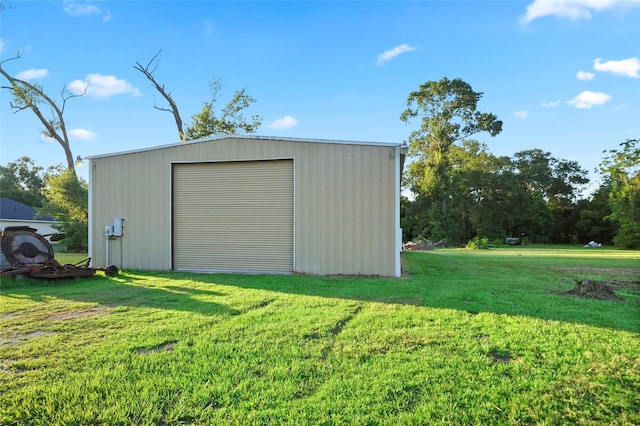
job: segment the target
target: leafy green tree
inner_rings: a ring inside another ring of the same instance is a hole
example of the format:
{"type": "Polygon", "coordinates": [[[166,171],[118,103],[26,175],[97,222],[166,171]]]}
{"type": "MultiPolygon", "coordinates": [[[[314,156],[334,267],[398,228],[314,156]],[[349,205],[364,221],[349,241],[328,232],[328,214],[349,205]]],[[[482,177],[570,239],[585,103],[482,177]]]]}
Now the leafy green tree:
{"type": "Polygon", "coordinates": [[[212,101],[204,103],[203,108],[201,112],[192,116],[192,124],[185,130],[186,139],[191,140],[213,135],[231,134],[254,133],[261,124],[262,117],[255,115],[249,119],[244,116],[243,112],[255,102],[255,99],[246,93],[244,88],[236,92],[232,98],[220,112],[216,114],[215,106],[218,101],[221,88],[221,83],[219,79],[215,79],[210,82],[210,86],[212,94],[212,101]]]}
{"type": "Polygon", "coordinates": [[[400,224],[402,231],[402,241],[408,241],[414,238],[413,229],[413,224],[409,216],[408,212],[412,205],[412,201],[404,195],[400,195],[400,224]]]}
{"type": "Polygon", "coordinates": [[[550,152],[545,152],[539,149],[532,149],[518,152],[514,154],[513,163],[520,185],[528,195],[527,204],[522,205],[522,227],[532,241],[543,242],[565,243],[570,242],[575,233],[573,212],[579,191],[588,182],[587,171],[581,168],[577,162],[560,159],[551,156],[550,152]]]}
{"type": "Polygon", "coordinates": [[[67,168],[75,174],[75,161],[72,154],[65,121],[64,116],[65,108],[68,100],[85,95],[88,84],[81,88],[79,93],[72,93],[68,88],[64,88],[61,92],[62,101],[58,104],[44,92],[42,85],[35,83],[31,83],[14,77],[4,70],[3,66],[6,62],[20,58],[20,53],[18,55],[0,62],[0,72],[5,78],[9,82],[10,86],[2,86],[3,89],[8,89],[14,97],[9,106],[17,112],[30,109],[38,119],[44,127],[42,134],[47,137],[53,139],[63,148],[67,164],[67,168]],[[41,107],[51,110],[50,116],[46,116],[41,107]]]}
{"type": "Polygon", "coordinates": [[[412,202],[406,200],[401,205],[401,217],[405,239],[412,239],[420,235],[441,235],[439,229],[443,223],[448,227],[447,231],[451,242],[463,243],[477,236],[499,239],[509,235],[514,207],[514,192],[522,192],[515,176],[512,172],[512,163],[508,157],[497,157],[488,152],[486,145],[472,140],[463,140],[460,146],[453,145],[451,149],[450,186],[451,199],[450,197],[446,222],[434,222],[431,217],[438,214],[439,204],[423,194],[418,194],[412,202]]]}
{"type": "Polygon", "coordinates": [[[552,243],[571,243],[577,241],[577,231],[576,224],[579,218],[577,207],[580,191],[589,181],[586,170],[580,167],[577,162],[573,161],[557,159],[554,158],[552,162],[552,170],[553,182],[549,194],[548,205],[553,217],[552,243]]]}
{"type": "Polygon", "coordinates": [[[418,237],[434,239],[433,235],[442,235],[439,231],[439,225],[431,221],[430,217],[430,213],[434,205],[429,198],[418,193],[413,200],[405,199],[404,204],[401,200],[401,224],[403,228],[403,237],[405,241],[412,240],[418,237]]]}
{"type": "Polygon", "coordinates": [[[409,154],[413,160],[409,165],[406,178],[412,191],[430,199],[430,221],[434,238],[452,236],[457,219],[452,219],[448,212],[448,207],[454,194],[449,190],[452,186],[451,175],[451,150],[455,143],[478,133],[487,132],[494,137],[502,131],[502,122],[493,114],[477,111],[477,105],[483,93],[473,91],[470,85],[459,78],[452,80],[444,78],[439,81],[429,81],[421,85],[418,90],[410,93],[406,103],[408,107],[399,118],[406,123],[417,117],[422,117],[420,128],[411,133],[409,139],[409,154]]]}
{"type": "Polygon", "coordinates": [[[452,179],[454,184],[455,194],[452,200],[463,213],[459,227],[466,230],[461,242],[477,236],[500,239],[513,233],[509,230],[512,226],[514,197],[519,193],[519,188],[512,170],[512,163],[508,157],[497,157],[488,152],[486,145],[473,141],[465,140],[460,147],[452,147],[452,179]]]}
{"type": "Polygon", "coordinates": [[[60,243],[66,251],[86,251],[88,244],[88,183],[83,179],[77,177],[73,171],[58,168],[50,171],[45,177],[45,187],[43,192],[46,198],[44,205],[39,211],[44,214],[49,214],[62,223],[55,228],[66,234],[65,238],[60,243]]]}
{"type": "Polygon", "coordinates": [[[577,240],[584,244],[592,240],[607,245],[612,244],[614,235],[617,233],[617,222],[610,220],[611,212],[611,206],[609,202],[609,195],[613,189],[610,180],[606,179],[588,199],[580,199],[576,204],[575,210],[577,217],[575,227],[577,240]]]}
{"type": "Polygon", "coordinates": [[[448,238],[452,241],[461,242],[467,241],[476,235],[476,229],[479,213],[479,205],[482,201],[487,183],[487,172],[489,168],[488,162],[490,155],[486,150],[486,146],[471,140],[462,140],[461,146],[453,145],[450,152],[450,169],[449,173],[450,185],[450,195],[447,217],[449,224],[448,238]]]}
{"type": "Polygon", "coordinates": [[[42,193],[44,186],[43,168],[36,165],[34,161],[29,157],[23,156],[5,166],[0,166],[0,196],[7,198],[23,203],[32,207],[42,207],[44,200],[42,193]]]}
{"type": "Polygon", "coordinates": [[[553,158],[550,153],[537,149],[515,152],[513,161],[522,185],[531,195],[537,198],[542,198],[547,201],[551,201],[560,199],[575,200],[580,188],[588,182],[587,171],[581,168],[577,162],[553,158]]]}
{"type": "Polygon", "coordinates": [[[610,199],[611,211],[610,218],[616,221],[619,225],[618,231],[614,238],[614,244],[623,248],[636,249],[640,248],[640,139],[629,139],[620,144],[620,149],[605,151],[607,155],[600,164],[600,172],[610,179],[611,185],[610,199]]]}
{"type": "Polygon", "coordinates": [[[411,92],[407,101],[408,108],[401,114],[401,120],[407,123],[413,118],[422,117],[420,128],[412,132],[409,139],[409,155],[414,158],[409,170],[408,177],[413,189],[426,194],[442,195],[450,163],[449,152],[454,143],[481,132],[489,132],[493,137],[502,131],[502,122],[494,115],[477,111],[477,105],[483,93],[473,91],[470,85],[460,79],[449,80],[444,78],[439,81],[430,81],[421,85],[418,91],[411,92]]]}

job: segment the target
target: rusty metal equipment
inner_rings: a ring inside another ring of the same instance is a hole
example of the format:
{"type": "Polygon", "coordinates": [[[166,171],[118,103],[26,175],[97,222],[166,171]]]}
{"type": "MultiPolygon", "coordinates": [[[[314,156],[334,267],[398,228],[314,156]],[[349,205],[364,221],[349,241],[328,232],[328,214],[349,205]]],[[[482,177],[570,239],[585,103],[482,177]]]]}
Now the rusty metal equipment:
{"type": "Polygon", "coordinates": [[[49,237],[53,242],[64,238],[64,234],[54,234],[42,235],[38,234],[36,229],[26,226],[5,227],[0,236],[0,276],[20,275],[37,278],[54,279],[76,277],[86,277],[93,276],[99,270],[103,271],[108,276],[114,276],[118,274],[118,268],[114,265],[109,265],[104,268],[94,268],[90,266],[91,257],[75,264],[67,264],[61,265],[54,257],[54,251],[50,243],[45,237],[49,237]]]}

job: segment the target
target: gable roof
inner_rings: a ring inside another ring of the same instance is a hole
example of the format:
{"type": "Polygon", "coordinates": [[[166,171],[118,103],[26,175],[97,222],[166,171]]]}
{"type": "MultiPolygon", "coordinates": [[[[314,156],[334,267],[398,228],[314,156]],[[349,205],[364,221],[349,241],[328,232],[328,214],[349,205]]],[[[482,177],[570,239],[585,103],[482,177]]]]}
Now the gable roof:
{"type": "MultiPolygon", "coordinates": [[[[32,220],[36,219],[37,210],[36,209],[23,203],[7,198],[0,198],[0,219],[17,220],[32,220]]],[[[48,217],[37,218],[41,220],[53,221],[54,218],[48,217]]]]}
{"type": "Polygon", "coordinates": [[[291,142],[314,143],[353,145],[386,146],[392,147],[403,145],[393,142],[350,141],[344,140],[316,139],[298,138],[249,135],[234,135],[210,136],[198,139],[185,141],[166,145],[162,145],[132,150],[89,156],[85,157],[90,160],[114,156],[144,152],[193,144],[218,141],[228,139],[258,140],[277,141],[291,142]]]}

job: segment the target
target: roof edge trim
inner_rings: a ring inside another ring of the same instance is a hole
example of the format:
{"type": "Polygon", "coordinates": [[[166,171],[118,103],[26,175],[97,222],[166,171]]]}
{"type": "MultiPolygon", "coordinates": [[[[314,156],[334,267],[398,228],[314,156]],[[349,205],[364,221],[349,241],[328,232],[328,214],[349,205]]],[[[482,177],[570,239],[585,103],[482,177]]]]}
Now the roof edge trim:
{"type": "Polygon", "coordinates": [[[388,142],[357,141],[343,140],[319,139],[267,136],[251,135],[234,135],[230,134],[221,136],[207,137],[193,140],[131,150],[88,156],[84,157],[90,160],[115,156],[132,154],[171,148],[193,144],[230,139],[261,140],[310,143],[321,143],[332,144],[353,145],[378,146],[394,147],[402,145],[402,143],[388,142]]]}

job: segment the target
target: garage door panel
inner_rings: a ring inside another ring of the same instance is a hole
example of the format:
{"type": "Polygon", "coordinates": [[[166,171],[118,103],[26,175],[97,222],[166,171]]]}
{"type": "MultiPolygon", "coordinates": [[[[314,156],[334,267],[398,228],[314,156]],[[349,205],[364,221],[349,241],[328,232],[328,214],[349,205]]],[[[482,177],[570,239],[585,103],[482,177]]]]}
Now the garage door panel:
{"type": "MultiPolygon", "coordinates": [[[[244,232],[233,232],[232,227],[227,228],[217,227],[213,227],[205,233],[197,230],[187,230],[183,235],[189,236],[191,241],[204,241],[209,240],[227,243],[231,242],[230,237],[256,240],[256,244],[263,245],[273,242],[283,243],[283,239],[288,239],[294,235],[282,227],[282,231],[276,229],[266,231],[257,227],[252,228],[244,232]],[[283,234],[285,238],[280,238],[283,234]]],[[[286,244],[290,245],[287,240],[286,244]]]]}
{"type": "MultiPolygon", "coordinates": [[[[198,229],[205,225],[198,222],[204,222],[207,220],[213,221],[215,219],[216,223],[207,222],[206,226],[211,227],[228,227],[229,224],[240,223],[249,227],[259,227],[266,231],[270,230],[264,225],[268,224],[272,227],[277,226],[284,226],[288,227],[291,223],[283,219],[282,215],[263,215],[259,217],[240,214],[235,215],[231,213],[219,214],[212,214],[208,213],[199,215],[186,215],[182,217],[193,219],[190,223],[185,219],[185,229],[198,229]]],[[[234,230],[234,232],[242,232],[242,229],[234,230]]]]}
{"type": "MultiPolygon", "coordinates": [[[[234,227],[233,232],[244,232],[243,229],[235,229],[234,225],[241,225],[247,229],[256,229],[267,232],[276,228],[283,230],[290,230],[291,222],[283,220],[282,216],[265,215],[258,217],[239,214],[236,215],[230,214],[217,214],[185,215],[181,218],[187,222],[189,222],[185,219],[191,219],[191,223],[185,223],[182,231],[192,230],[199,233],[203,232],[203,227],[205,226],[210,229],[227,229],[234,227]],[[211,221],[205,225],[199,222],[206,222],[207,220],[211,221]],[[265,222],[268,222],[269,228],[266,227],[265,222]]],[[[205,228],[204,233],[209,234],[205,228]]]]}
{"type": "Polygon", "coordinates": [[[198,270],[293,271],[293,160],[288,160],[217,163],[177,164],[173,167],[172,203],[173,207],[173,269],[198,270]]]}
{"type": "Polygon", "coordinates": [[[282,232],[278,232],[278,230],[273,230],[269,232],[264,232],[260,228],[255,228],[243,233],[237,233],[221,228],[214,228],[204,236],[196,230],[184,232],[183,235],[188,238],[189,243],[208,241],[218,241],[221,243],[228,244],[234,241],[256,241],[256,233],[260,233],[262,240],[258,245],[262,246],[276,243],[290,245],[288,242],[283,242],[281,236],[292,237],[292,233],[282,232]]]}
{"type": "MultiPolygon", "coordinates": [[[[278,217],[287,216],[292,207],[291,205],[275,205],[265,206],[258,208],[254,205],[244,204],[239,203],[235,205],[231,205],[214,207],[209,207],[205,205],[192,205],[188,211],[181,213],[187,216],[214,216],[216,217],[221,215],[232,216],[239,216],[258,219],[264,216],[278,218],[278,217]]],[[[184,203],[190,203],[189,201],[185,200],[184,203]]],[[[216,202],[212,200],[211,202],[216,202]]]]}
{"type": "MultiPolygon", "coordinates": [[[[287,183],[285,182],[273,182],[268,186],[246,188],[236,187],[233,190],[229,189],[221,190],[216,193],[217,197],[227,202],[241,202],[247,199],[240,197],[249,196],[257,202],[268,205],[274,203],[274,201],[262,199],[260,196],[266,191],[271,191],[273,185],[281,186],[287,183]]],[[[176,198],[176,201],[185,200],[191,200],[195,197],[199,196],[198,192],[194,191],[193,192],[182,194],[176,198]]]]}

